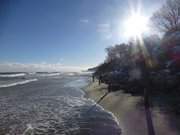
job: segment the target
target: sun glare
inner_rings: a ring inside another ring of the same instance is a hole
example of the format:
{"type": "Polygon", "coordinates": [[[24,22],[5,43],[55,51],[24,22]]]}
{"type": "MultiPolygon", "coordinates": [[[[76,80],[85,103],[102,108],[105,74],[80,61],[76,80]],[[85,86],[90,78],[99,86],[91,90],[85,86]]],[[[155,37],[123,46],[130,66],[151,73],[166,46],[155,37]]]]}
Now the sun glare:
{"type": "Polygon", "coordinates": [[[143,33],[148,31],[148,18],[144,16],[137,14],[135,14],[131,16],[126,20],[124,26],[125,24],[125,36],[130,37],[135,37],[133,38],[140,37],[142,34],[143,33]]]}

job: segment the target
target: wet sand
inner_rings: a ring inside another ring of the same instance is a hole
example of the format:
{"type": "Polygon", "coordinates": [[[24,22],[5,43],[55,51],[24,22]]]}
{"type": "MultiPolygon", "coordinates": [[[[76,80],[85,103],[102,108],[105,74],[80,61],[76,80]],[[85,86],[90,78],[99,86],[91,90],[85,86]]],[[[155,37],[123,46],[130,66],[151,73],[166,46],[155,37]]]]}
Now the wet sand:
{"type": "MultiPolygon", "coordinates": [[[[144,107],[142,103],[142,97],[135,96],[131,96],[130,94],[123,93],[122,91],[119,91],[111,93],[100,102],[100,105],[104,107],[104,109],[105,109],[113,113],[117,118],[119,122],[119,125],[122,130],[122,135],[148,135],[148,131],[147,127],[145,111],[144,107]]],[[[166,112],[161,112],[159,108],[155,107],[151,110],[152,114],[152,118],[155,132],[156,135],[180,135],[180,118],[176,116],[170,114],[166,112]]],[[[96,101],[101,97],[107,92],[107,87],[105,84],[101,84],[100,87],[96,81],[95,83],[91,83],[85,90],[87,94],[87,98],[88,97],[95,100],[96,101]]]]}

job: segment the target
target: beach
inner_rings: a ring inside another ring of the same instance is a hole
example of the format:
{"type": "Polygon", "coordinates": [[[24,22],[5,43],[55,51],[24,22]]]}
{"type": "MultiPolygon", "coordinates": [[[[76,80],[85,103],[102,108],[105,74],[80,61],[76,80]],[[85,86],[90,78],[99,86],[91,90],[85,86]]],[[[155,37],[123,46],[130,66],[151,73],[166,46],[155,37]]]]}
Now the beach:
{"type": "MultiPolygon", "coordinates": [[[[145,110],[143,104],[143,98],[139,96],[133,96],[130,94],[125,93],[122,91],[118,91],[116,92],[112,92],[105,97],[100,103],[101,106],[105,109],[113,113],[114,115],[117,119],[122,132],[122,135],[148,135],[148,130],[146,120],[145,110]]],[[[179,127],[180,123],[180,118],[167,112],[162,112],[159,107],[154,107],[152,108],[151,109],[152,115],[152,119],[155,132],[156,135],[179,135],[180,133],[179,127]]],[[[88,85],[85,90],[87,97],[97,101],[107,92],[107,86],[104,84],[99,85],[97,81],[88,85]]]]}

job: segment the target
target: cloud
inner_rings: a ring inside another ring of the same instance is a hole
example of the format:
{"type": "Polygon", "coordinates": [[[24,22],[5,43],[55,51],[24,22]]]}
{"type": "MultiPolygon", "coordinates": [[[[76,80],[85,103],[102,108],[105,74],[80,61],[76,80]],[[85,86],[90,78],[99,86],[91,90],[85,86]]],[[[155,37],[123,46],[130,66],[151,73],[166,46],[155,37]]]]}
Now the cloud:
{"type": "Polygon", "coordinates": [[[111,25],[107,23],[101,23],[103,24],[98,24],[97,29],[98,32],[109,32],[111,27],[111,25]]]}
{"type": "Polygon", "coordinates": [[[112,34],[111,25],[108,23],[100,23],[102,24],[98,24],[97,27],[97,32],[99,32],[101,36],[105,39],[111,39],[112,38],[112,34]]]}
{"type": "Polygon", "coordinates": [[[81,19],[80,22],[83,23],[89,23],[89,20],[87,19],[81,19]]]}
{"type": "Polygon", "coordinates": [[[86,69],[89,67],[73,66],[67,66],[63,65],[60,63],[56,63],[52,64],[44,62],[40,63],[33,63],[29,64],[17,63],[0,63],[0,72],[78,72],[86,69]]]}

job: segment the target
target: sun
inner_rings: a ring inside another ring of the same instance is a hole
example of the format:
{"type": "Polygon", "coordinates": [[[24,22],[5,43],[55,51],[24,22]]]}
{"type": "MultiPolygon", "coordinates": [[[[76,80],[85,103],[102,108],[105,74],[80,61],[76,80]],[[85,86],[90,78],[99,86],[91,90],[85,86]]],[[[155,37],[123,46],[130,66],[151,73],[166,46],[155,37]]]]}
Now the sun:
{"type": "Polygon", "coordinates": [[[143,33],[148,31],[148,17],[143,16],[139,14],[134,14],[132,15],[126,20],[124,24],[125,32],[125,36],[129,37],[133,37],[135,38],[140,37],[143,33]]]}

